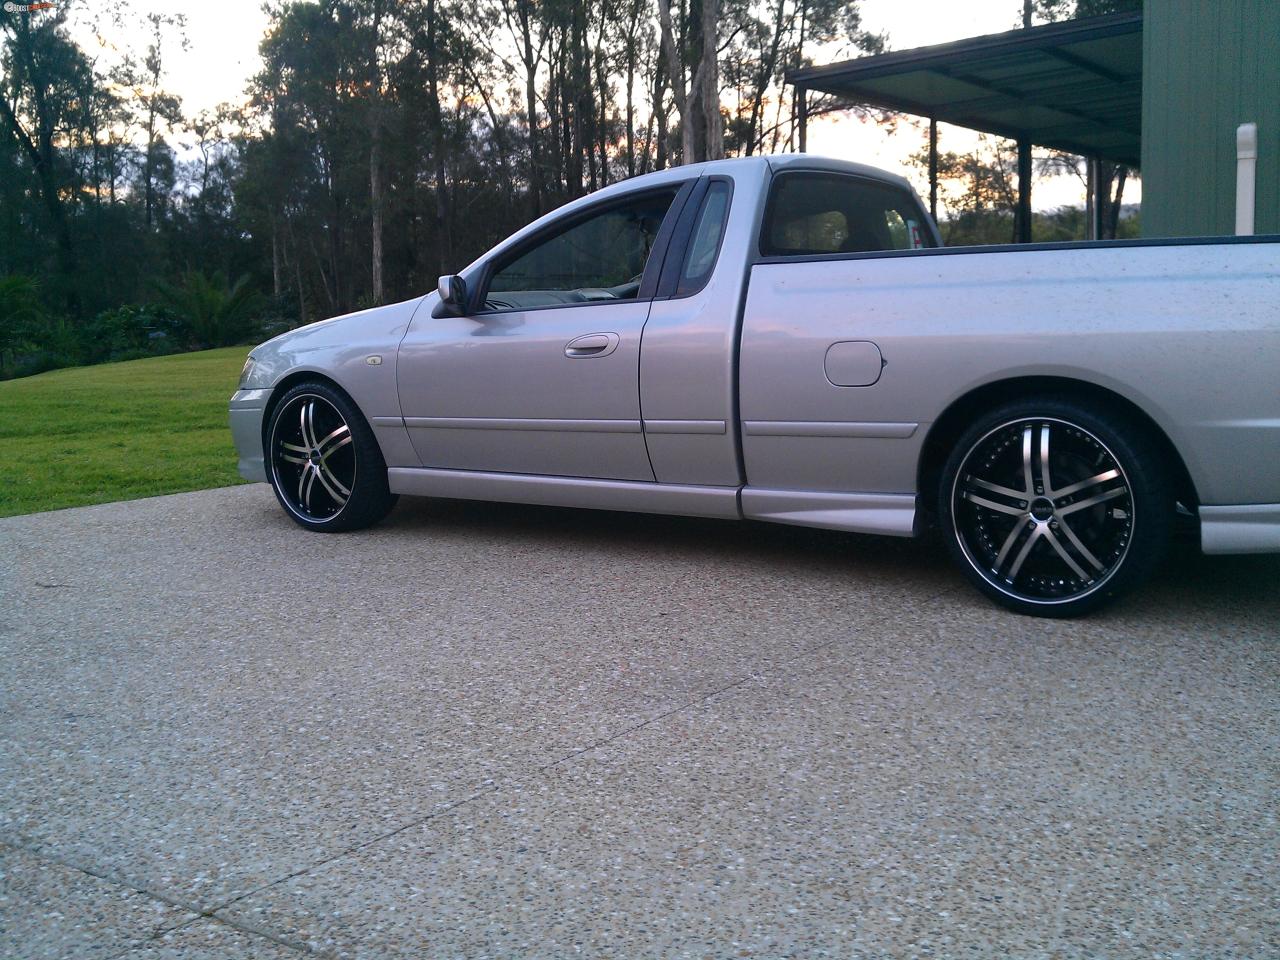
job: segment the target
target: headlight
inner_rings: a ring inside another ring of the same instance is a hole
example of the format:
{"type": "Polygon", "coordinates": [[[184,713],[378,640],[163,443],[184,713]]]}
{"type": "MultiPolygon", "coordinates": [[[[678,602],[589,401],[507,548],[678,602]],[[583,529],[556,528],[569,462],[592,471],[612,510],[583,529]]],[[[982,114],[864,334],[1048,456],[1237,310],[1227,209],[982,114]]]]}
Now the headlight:
{"type": "Polygon", "coordinates": [[[250,354],[246,359],[239,378],[239,389],[244,389],[248,383],[254,371],[256,363],[255,358],[250,354]]]}

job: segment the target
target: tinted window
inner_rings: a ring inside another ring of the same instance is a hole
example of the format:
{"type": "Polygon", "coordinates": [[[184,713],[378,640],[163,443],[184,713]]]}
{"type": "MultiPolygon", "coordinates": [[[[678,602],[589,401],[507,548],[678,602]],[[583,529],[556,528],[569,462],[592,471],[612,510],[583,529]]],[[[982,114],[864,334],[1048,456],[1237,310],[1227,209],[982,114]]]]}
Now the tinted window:
{"type": "Polygon", "coordinates": [[[761,238],[761,253],[766,256],[787,256],[908,249],[934,246],[931,235],[923,223],[921,209],[909,193],[886,184],[847,175],[816,173],[784,173],[774,179],[761,238]]]}
{"type": "Polygon", "coordinates": [[[631,200],[598,213],[542,241],[499,269],[493,274],[485,304],[488,309],[505,309],[576,302],[636,298],[647,261],[664,218],[678,190],[673,189],[631,200]]]}
{"type": "Polygon", "coordinates": [[[678,294],[683,295],[693,292],[705,284],[715,264],[728,213],[730,192],[729,185],[721,181],[714,181],[710,185],[701,205],[693,231],[692,238],[681,274],[678,294]]]}

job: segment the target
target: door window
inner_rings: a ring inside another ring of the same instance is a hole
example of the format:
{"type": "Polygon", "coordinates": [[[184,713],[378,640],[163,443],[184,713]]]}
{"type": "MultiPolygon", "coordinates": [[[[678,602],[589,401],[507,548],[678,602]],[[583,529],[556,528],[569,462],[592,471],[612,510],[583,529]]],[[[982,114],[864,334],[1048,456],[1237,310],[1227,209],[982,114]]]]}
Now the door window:
{"type": "Polygon", "coordinates": [[[782,173],[774,180],[761,236],[761,253],[765,256],[795,256],[912,249],[934,246],[932,236],[923,223],[923,213],[915,199],[909,192],[884,183],[847,175],[810,172],[782,173]]]}
{"type": "Polygon", "coordinates": [[[676,295],[685,296],[695,292],[703,286],[709,278],[716,261],[728,214],[730,194],[729,183],[722,181],[713,181],[709,186],[698,213],[687,255],[681,273],[676,295]]]}
{"type": "Polygon", "coordinates": [[[637,297],[648,259],[664,219],[678,191],[678,187],[628,200],[595,213],[537,242],[495,271],[484,300],[485,310],[527,309],[533,307],[632,299],[637,297]]]}

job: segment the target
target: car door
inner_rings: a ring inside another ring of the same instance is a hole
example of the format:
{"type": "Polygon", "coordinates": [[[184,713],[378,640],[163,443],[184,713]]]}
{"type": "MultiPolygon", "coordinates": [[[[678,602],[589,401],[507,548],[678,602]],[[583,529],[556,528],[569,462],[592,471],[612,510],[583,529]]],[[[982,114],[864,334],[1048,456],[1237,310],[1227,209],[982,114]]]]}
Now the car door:
{"type": "MultiPolygon", "coordinates": [[[[908,360],[920,335],[905,330],[881,304],[897,294],[900,259],[877,260],[876,282],[844,280],[861,254],[917,250],[937,244],[926,213],[907,185],[827,170],[785,169],[773,177],[760,231],[759,260],[752,266],[740,342],[739,393],[744,467],[750,486],[775,491],[824,491],[898,494],[913,489],[924,431],[913,398],[923,394],[908,360]]],[[[744,495],[744,509],[750,509],[754,494],[744,495]]]]}
{"type": "Polygon", "coordinates": [[[642,431],[639,398],[639,347],[671,226],[692,182],[626,194],[569,214],[483,265],[469,294],[464,317],[436,317],[420,310],[400,346],[397,378],[402,411],[413,445],[424,466],[449,469],[628,480],[654,480],[642,431]]]}

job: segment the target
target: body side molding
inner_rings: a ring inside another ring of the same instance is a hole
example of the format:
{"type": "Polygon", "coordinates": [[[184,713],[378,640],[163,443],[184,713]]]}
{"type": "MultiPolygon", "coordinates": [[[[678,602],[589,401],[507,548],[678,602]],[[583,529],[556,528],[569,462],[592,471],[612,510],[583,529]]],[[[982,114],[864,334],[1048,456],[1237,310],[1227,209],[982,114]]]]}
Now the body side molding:
{"type": "Polygon", "coordinates": [[[727,426],[725,420],[680,420],[644,419],[643,424],[646,433],[676,434],[686,435],[690,434],[723,435],[727,432],[727,426]]]}
{"type": "Polygon", "coordinates": [[[408,417],[403,420],[407,428],[539,431],[606,433],[642,433],[640,420],[554,419],[512,418],[408,417]]]}
{"type": "Polygon", "coordinates": [[[746,420],[741,423],[745,433],[750,436],[833,437],[885,439],[907,439],[914,435],[920,424],[913,422],[778,421],[764,420],[746,420]]]}

